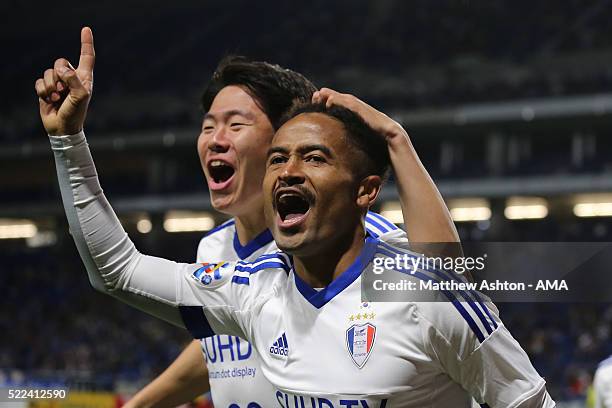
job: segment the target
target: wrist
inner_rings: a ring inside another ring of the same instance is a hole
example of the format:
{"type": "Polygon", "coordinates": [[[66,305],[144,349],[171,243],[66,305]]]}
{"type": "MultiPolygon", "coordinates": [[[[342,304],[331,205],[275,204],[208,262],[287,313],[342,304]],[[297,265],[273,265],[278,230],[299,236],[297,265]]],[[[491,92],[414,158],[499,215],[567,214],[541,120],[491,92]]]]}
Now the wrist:
{"type": "Polygon", "coordinates": [[[388,133],[386,137],[387,142],[390,152],[399,152],[412,151],[414,150],[409,136],[407,132],[402,128],[400,127],[401,131],[396,131],[388,133]]]}
{"type": "Polygon", "coordinates": [[[406,130],[397,122],[391,119],[382,129],[382,133],[385,137],[390,146],[401,146],[406,145],[406,143],[410,144],[410,139],[408,134],[406,130]]]}
{"type": "Polygon", "coordinates": [[[74,135],[79,133],[83,131],[83,124],[81,123],[64,123],[59,126],[56,128],[57,135],[74,135]]]}

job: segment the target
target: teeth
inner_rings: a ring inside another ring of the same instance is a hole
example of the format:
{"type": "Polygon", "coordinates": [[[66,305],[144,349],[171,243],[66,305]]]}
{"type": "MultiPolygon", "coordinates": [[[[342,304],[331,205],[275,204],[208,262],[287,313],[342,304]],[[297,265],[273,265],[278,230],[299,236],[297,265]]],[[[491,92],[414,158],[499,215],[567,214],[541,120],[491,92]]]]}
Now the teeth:
{"type": "Polygon", "coordinates": [[[214,160],[210,162],[210,166],[212,167],[216,167],[225,166],[227,165],[223,162],[219,160],[214,160]]]}
{"type": "Polygon", "coordinates": [[[301,198],[298,194],[292,193],[282,193],[277,200],[282,201],[287,198],[292,197],[297,197],[301,198]]]}

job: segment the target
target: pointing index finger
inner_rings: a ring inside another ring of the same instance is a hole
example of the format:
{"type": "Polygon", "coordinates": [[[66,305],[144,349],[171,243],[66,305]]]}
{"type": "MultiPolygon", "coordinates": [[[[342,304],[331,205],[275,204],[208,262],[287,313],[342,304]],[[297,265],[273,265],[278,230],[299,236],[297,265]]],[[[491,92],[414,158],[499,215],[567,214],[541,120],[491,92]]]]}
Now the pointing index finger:
{"type": "MultiPolygon", "coordinates": [[[[93,39],[93,35],[92,30],[88,27],[83,27],[81,31],[81,49],[78,68],[77,69],[86,73],[87,76],[93,77],[93,71],[95,60],[95,53],[93,39]]],[[[92,79],[91,77],[86,79],[92,79]]]]}

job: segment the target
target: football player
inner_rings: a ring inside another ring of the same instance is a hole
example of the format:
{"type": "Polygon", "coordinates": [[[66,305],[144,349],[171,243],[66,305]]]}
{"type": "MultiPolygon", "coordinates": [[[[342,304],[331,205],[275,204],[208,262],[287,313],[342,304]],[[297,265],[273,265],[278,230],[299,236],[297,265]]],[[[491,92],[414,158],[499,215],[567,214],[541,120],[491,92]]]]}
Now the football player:
{"type": "MultiPolygon", "coordinates": [[[[471,407],[471,398],[494,407],[553,407],[554,403],[527,356],[500,321],[494,306],[473,293],[439,292],[435,302],[414,302],[408,294],[405,302],[362,303],[362,276],[371,272],[374,264],[384,264],[387,275],[401,275],[413,281],[434,280],[448,272],[422,269],[411,275],[385,262],[399,256],[416,257],[404,238],[384,242],[366,233],[363,220],[379,192],[390,161],[396,173],[403,171],[404,155],[411,149],[404,128],[354,97],[323,90],[313,97],[321,104],[305,106],[293,112],[289,120],[278,129],[269,150],[263,186],[266,221],[281,252],[263,255],[254,262],[220,262],[203,265],[181,264],[139,253],[119,224],[101,190],[83,133],[68,136],[50,137],[67,215],[76,243],[95,287],[161,318],[188,328],[197,339],[220,332],[245,338],[259,351],[262,372],[273,385],[278,407],[471,407]]],[[[402,177],[396,178],[402,196],[402,177]]]]}
{"type": "MultiPolygon", "coordinates": [[[[300,74],[265,63],[233,58],[220,63],[202,98],[205,113],[198,149],[210,191],[213,207],[235,217],[203,237],[198,249],[198,260],[253,260],[262,254],[277,249],[262,217],[262,196],[260,188],[267,148],[283,114],[293,102],[309,100],[315,87],[300,74]]],[[[208,359],[208,370],[214,373],[211,379],[212,395],[217,406],[270,406],[270,386],[258,369],[257,352],[252,350],[251,345],[237,337],[217,336],[200,341],[194,341],[165,372],[130,401],[127,406],[166,406],[185,402],[207,390],[207,368],[201,357],[203,349],[208,359]],[[218,373],[237,373],[225,377],[218,373]]],[[[94,52],[91,30],[85,28],[82,33],[82,51],[79,67],[75,70],[62,58],[35,84],[41,100],[41,114],[49,133],[75,133],[82,128],[88,100],[92,93],[94,52]]],[[[428,220],[415,211],[410,226],[414,240],[456,241],[456,233],[445,208],[435,187],[415,154],[410,156],[415,169],[409,183],[414,209],[420,207],[436,220],[428,220]]],[[[403,235],[399,229],[379,215],[368,212],[366,222],[370,236],[391,238],[403,235]]]]}

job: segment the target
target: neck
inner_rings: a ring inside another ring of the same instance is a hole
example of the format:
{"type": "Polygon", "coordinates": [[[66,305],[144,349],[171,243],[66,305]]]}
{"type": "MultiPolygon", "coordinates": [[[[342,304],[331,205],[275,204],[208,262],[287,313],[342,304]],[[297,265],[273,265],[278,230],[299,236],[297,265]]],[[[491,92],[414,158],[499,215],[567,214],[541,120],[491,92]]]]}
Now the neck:
{"type": "Polygon", "coordinates": [[[358,257],[362,250],[364,245],[365,232],[363,226],[361,226],[348,234],[330,243],[325,243],[321,250],[312,256],[295,256],[294,261],[295,271],[303,281],[313,288],[320,288],[328,286],[331,282],[341,275],[358,257]]]}
{"type": "Polygon", "coordinates": [[[263,211],[261,211],[256,213],[244,215],[236,216],[235,221],[236,232],[241,245],[245,245],[256,237],[267,228],[263,215],[263,211]]]}

